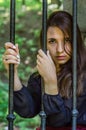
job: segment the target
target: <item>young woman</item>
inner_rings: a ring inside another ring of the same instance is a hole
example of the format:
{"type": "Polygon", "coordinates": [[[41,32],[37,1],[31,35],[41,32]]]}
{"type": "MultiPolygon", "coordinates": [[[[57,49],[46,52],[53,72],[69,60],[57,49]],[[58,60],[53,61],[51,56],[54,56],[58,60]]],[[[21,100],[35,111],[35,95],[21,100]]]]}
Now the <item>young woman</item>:
{"type": "MultiPolygon", "coordinates": [[[[38,52],[37,59],[37,67],[38,73],[35,73],[31,75],[28,81],[27,87],[24,86],[19,79],[17,69],[20,62],[19,52],[18,45],[15,45],[15,46],[11,43],[5,43],[5,46],[6,50],[3,56],[3,60],[6,70],[7,68],[7,73],[9,70],[8,66],[11,62],[15,64],[15,68],[14,75],[15,73],[14,84],[14,110],[21,116],[26,118],[30,118],[35,116],[40,112],[41,108],[41,75],[44,80],[44,84],[45,92],[43,96],[43,98],[44,108],[47,116],[46,125],[50,127],[57,128],[61,128],[66,127],[66,130],[70,124],[71,127],[72,117],[72,110],[73,106],[72,101],[73,94],[72,75],[72,59],[73,37],[73,27],[72,22],[73,24],[72,16],[66,12],[62,11],[57,11],[52,13],[48,19],[47,24],[47,54],[44,53],[41,48],[38,52]]],[[[77,27],[77,58],[77,74],[78,78],[77,93],[77,109],[78,111],[77,124],[82,125],[85,129],[86,127],[86,60],[85,56],[86,54],[86,50],[84,45],[82,41],[81,34],[79,29],[77,25],[77,27]]],[[[40,38],[41,40],[41,36],[40,34],[40,38]]]]}

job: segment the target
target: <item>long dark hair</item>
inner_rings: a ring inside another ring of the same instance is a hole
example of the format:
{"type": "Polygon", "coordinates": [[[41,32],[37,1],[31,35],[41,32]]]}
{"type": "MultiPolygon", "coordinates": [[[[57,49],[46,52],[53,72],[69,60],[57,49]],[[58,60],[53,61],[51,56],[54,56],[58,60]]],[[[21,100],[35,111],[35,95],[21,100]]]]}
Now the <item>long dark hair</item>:
{"type": "MultiPolygon", "coordinates": [[[[61,28],[60,29],[64,32],[64,36],[66,34],[68,34],[69,37],[71,41],[71,46],[73,46],[73,20],[72,16],[68,13],[64,11],[55,11],[57,12],[53,12],[49,17],[47,21],[47,31],[50,26],[61,28]]],[[[85,71],[86,67],[85,69],[86,60],[85,56],[86,54],[86,50],[84,45],[82,39],[79,27],[78,26],[77,24],[77,73],[78,79],[77,92],[77,96],[80,96],[82,94],[83,90],[83,82],[82,82],[84,74],[85,74],[85,71]]],[[[72,97],[72,56],[71,59],[65,64],[60,67],[62,68],[60,73],[58,77],[58,80],[59,92],[61,96],[67,98],[72,97]]],[[[41,37],[40,38],[41,40],[41,37]]]]}

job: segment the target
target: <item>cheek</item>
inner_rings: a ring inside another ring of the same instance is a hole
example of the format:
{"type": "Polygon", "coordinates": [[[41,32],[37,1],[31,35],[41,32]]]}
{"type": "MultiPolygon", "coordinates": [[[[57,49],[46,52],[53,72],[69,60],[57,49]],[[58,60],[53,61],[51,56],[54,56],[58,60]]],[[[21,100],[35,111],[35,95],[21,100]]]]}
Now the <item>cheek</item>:
{"type": "Polygon", "coordinates": [[[47,49],[51,52],[55,52],[56,49],[54,48],[56,48],[55,45],[47,45],[47,49]]]}
{"type": "Polygon", "coordinates": [[[47,50],[49,50],[50,54],[52,52],[52,48],[48,45],[47,46],[47,50]]]}
{"type": "Polygon", "coordinates": [[[52,56],[53,52],[54,54],[54,48],[50,46],[47,46],[47,48],[52,56]]]}

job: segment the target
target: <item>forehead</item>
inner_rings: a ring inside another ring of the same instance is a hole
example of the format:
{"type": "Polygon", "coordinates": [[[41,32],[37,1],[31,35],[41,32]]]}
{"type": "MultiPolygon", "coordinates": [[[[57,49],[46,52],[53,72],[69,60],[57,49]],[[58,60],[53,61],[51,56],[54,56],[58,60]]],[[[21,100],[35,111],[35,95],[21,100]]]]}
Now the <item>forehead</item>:
{"type": "Polygon", "coordinates": [[[64,38],[65,36],[68,37],[68,34],[63,32],[60,28],[56,27],[52,27],[54,26],[50,27],[49,27],[47,31],[47,37],[49,38],[53,37],[51,38],[59,38],[57,37],[61,38],[64,38]]]}

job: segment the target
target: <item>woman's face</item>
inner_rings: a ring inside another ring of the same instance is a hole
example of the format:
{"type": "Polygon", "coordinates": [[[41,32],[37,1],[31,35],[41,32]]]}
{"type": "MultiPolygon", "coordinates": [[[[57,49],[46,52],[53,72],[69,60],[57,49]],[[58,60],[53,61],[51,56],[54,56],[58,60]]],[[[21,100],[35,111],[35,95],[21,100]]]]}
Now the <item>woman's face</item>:
{"type": "Polygon", "coordinates": [[[70,40],[68,35],[63,35],[65,34],[61,31],[62,30],[57,27],[49,27],[47,33],[47,49],[48,49],[53,60],[56,66],[58,66],[59,64],[59,66],[66,63],[67,62],[68,62],[71,57],[72,53],[72,49],[70,40]]]}

